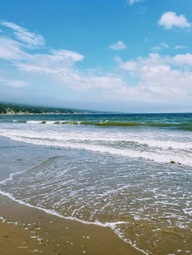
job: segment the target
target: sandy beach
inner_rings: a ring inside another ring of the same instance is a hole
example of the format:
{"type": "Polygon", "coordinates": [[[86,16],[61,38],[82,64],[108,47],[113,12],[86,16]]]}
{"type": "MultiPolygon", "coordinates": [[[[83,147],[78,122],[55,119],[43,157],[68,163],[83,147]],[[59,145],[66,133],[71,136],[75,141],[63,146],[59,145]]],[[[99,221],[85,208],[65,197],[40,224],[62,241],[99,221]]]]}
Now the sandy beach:
{"type": "Polygon", "coordinates": [[[92,225],[83,224],[75,221],[62,219],[56,216],[50,215],[40,210],[22,205],[13,201],[6,196],[0,195],[0,254],[9,255],[41,254],[54,255],[58,255],[71,254],[76,255],[80,254],[115,255],[138,255],[142,252],[137,251],[128,244],[123,241],[114,234],[111,229],[92,225]]]}

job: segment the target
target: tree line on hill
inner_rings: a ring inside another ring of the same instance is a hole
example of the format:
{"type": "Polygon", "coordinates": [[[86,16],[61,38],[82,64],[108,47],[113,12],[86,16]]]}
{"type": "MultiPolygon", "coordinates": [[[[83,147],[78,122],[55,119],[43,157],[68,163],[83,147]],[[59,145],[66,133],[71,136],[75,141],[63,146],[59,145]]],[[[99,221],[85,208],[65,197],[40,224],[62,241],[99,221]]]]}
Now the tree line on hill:
{"type": "Polygon", "coordinates": [[[46,107],[32,106],[19,104],[5,103],[0,103],[0,114],[47,114],[51,113],[60,114],[71,114],[77,112],[75,111],[70,109],[66,109],[50,107],[46,107]]]}

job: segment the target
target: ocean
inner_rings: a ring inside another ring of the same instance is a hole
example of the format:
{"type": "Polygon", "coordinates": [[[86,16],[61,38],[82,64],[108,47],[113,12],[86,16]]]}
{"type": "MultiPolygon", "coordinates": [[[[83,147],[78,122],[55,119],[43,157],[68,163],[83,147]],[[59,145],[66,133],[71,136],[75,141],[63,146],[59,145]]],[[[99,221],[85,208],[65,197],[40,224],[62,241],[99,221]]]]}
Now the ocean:
{"type": "Polygon", "coordinates": [[[109,227],[121,238],[143,254],[161,254],[161,246],[170,245],[172,254],[192,254],[191,246],[192,234],[192,113],[167,114],[97,114],[6,115],[0,115],[0,192],[21,203],[38,208],[52,214],[68,219],[77,220],[89,224],[94,224],[109,227]]]}

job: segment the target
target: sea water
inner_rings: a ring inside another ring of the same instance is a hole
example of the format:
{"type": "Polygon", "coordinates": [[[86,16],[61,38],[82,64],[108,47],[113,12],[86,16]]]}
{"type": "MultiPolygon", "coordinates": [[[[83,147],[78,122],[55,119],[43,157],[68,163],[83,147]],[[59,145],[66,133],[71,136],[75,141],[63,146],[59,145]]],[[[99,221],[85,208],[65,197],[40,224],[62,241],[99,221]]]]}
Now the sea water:
{"type": "Polygon", "coordinates": [[[70,115],[9,115],[0,116],[0,179],[0,191],[13,199],[25,204],[36,207],[65,218],[77,220],[90,224],[96,224],[109,227],[124,240],[129,243],[144,254],[154,254],[154,246],[158,254],[166,254],[161,252],[161,247],[166,241],[167,236],[173,236],[174,241],[170,241],[172,254],[192,254],[191,246],[192,230],[192,114],[74,114],[70,115]],[[181,242],[174,243],[178,238],[181,242]]]}

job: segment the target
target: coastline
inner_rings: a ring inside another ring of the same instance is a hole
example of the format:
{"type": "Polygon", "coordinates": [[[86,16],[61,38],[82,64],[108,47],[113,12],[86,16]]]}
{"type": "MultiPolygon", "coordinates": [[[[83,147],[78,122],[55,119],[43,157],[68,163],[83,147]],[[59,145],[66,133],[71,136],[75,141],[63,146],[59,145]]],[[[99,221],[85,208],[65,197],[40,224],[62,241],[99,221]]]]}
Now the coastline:
{"type": "Polygon", "coordinates": [[[23,255],[33,253],[33,254],[60,255],[68,254],[79,255],[77,254],[103,255],[107,254],[114,255],[136,255],[143,254],[119,238],[110,228],[93,225],[89,225],[71,220],[67,220],[47,213],[38,209],[19,204],[4,195],[0,194],[0,253],[6,255],[16,254],[23,255]]]}

